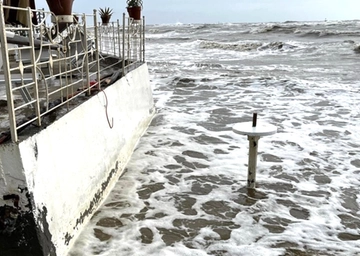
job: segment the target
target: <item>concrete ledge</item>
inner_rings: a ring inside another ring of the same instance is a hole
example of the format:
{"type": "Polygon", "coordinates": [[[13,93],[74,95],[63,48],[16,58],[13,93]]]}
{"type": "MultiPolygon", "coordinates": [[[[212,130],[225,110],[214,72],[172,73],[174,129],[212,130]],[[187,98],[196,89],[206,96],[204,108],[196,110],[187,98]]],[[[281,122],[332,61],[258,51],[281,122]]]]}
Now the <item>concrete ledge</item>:
{"type": "MultiPolygon", "coordinates": [[[[139,139],[147,128],[155,112],[147,65],[145,64],[132,71],[115,83],[73,110],[38,133],[22,141],[18,144],[0,145],[0,184],[5,186],[0,189],[1,198],[6,194],[14,193],[20,195],[20,202],[19,207],[25,211],[31,210],[35,218],[35,222],[38,228],[38,235],[42,244],[44,255],[66,255],[68,251],[83,227],[103,200],[107,196],[122,173],[139,139]],[[19,186],[26,190],[30,198],[19,192],[19,186]],[[113,120],[113,128],[108,124],[107,114],[110,122],[113,120]]],[[[7,203],[0,200],[0,205],[7,203]]]]}

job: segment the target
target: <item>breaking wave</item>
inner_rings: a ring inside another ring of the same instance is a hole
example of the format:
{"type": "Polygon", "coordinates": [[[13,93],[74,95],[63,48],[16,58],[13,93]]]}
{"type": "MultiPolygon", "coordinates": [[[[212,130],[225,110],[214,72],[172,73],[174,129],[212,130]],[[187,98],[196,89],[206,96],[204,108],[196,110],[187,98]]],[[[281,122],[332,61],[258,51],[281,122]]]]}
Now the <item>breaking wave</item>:
{"type": "Polygon", "coordinates": [[[146,32],[150,34],[161,34],[170,33],[176,31],[173,29],[168,29],[150,28],[152,29],[148,29],[146,32]]]}
{"type": "Polygon", "coordinates": [[[297,27],[295,26],[287,26],[275,25],[271,25],[269,26],[257,28],[251,31],[251,33],[255,34],[258,33],[272,33],[281,32],[287,34],[294,33],[294,32],[297,27]]]}
{"type": "Polygon", "coordinates": [[[328,37],[345,36],[349,36],[360,37],[360,33],[359,32],[351,31],[338,31],[320,30],[313,30],[307,31],[297,30],[293,32],[296,34],[298,34],[305,37],[328,37]]]}
{"type": "Polygon", "coordinates": [[[309,30],[309,25],[305,24],[300,24],[302,25],[291,25],[293,26],[287,25],[270,25],[263,27],[259,27],[252,29],[249,33],[255,34],[268,33],[276,33],[291,34],[295,34],[306,37],[306,36],[313,37],[326,37],[347,36],[360,37],[360,32],[358,31],[338,31],[340,30],[332,31],[325,29],[309,30]]]}
{"type": "Polygon", "coordinates": [[[240,52],[247,51],[255,51],[274,50],[286,50],[295,48],[298,47],[287,43],[280,42],[262,43],[222,43],[210,41],[204,41],[200,43],[200,47],[204,49],[219,49],[223,50],[242,51],[240,52]]]}
{"type": "Polygon", "coordinates": [[[222,68],[223,66],[221,64],[217,63],[195,63],[196,68],[197,67],[204,68],[222,68]]]}
{"type": "Polygon", "coordinates": [[[232,43],[222,43],[210,41],[204,41],[200,43],[200,47],[204,49],[220,49],[224,50],[243,51],[250,51],[255,50],[263,44],[259,43],[246,43],[242,44],[232,43]]]}
{"type": "Polygon", "coordinates": [[[174,62],[164,61],[149,61],[147,62],[149,65],[156,66],[174,66],[178,65],[178,63],[173,61],[174,62]]]}

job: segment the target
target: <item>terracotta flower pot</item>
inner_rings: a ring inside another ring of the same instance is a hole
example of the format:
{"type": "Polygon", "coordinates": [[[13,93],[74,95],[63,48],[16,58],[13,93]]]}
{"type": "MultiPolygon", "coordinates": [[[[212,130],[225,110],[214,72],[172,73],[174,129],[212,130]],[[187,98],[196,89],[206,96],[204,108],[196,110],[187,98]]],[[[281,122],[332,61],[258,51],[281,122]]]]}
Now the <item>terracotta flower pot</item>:
{"type": "Polygon", "coordinates": [[[72,11],[72,7],[74,0],[47,0],[47,3],[51,12],[52,12],[56,15],[71,15],[72,11]]]}
{"type": "Polygon", "coordinates": [[[128,10],[129,17],[133,18],[135,20],[140,20],[141,18],[141,7],[139,6],[135,7],[127,7],[127,12],[128,10]]]}
{"type": "MultiPolygon", "coordinates": [[[[72,15],[72,7],[74,0],[46,0],[50,10],[52,12],[58,17],[57,22],[58,26],[57,31],[55,28],[52,37],[54,38],[56,37],[58,33],[57,32],[61,33],[66,27],[66,24],[73,23],[74,19],[72,15]]],[[[52,16],[52,22],[54,22],[55,21],[52,16]]]]}
{"type": "Polygon", "coordinates": [[[110,16],[102,16],[101,19],[103,24],[105,24],[105,25],[109,23],[110,21],[110,16]]]}

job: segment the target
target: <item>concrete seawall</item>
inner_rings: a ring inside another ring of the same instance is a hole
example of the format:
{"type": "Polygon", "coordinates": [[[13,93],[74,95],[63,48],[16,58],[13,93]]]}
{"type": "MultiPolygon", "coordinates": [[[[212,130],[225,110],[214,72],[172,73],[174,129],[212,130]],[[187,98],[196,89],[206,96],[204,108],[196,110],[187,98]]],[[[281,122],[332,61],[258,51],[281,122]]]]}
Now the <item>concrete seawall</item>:
{"type": "MultiPolygon", "coordinates": [[[[147,128],[155,112],[147,65],[144,64],[128,73],[118,81],[79,106],[35,135],[25,138],[20,138],[20,143],[11,143],[0,145],[0,207],[8,206],[2,211],[9,211],[13,220],[26,215],[27,222],[34,220],[37,228],[37,237],[40,242],[43,255],[66,255],[84,225],[111,190],[115,183],[122,173],[139,139],[147,128]]],[[[18,230],[17,224],[9,225],[4,233],[18,230]]],[[[30,243],[25,236],[23,243],[30,243]]],[[[36,238],[30,242],[36,244],[36,238]]]]}

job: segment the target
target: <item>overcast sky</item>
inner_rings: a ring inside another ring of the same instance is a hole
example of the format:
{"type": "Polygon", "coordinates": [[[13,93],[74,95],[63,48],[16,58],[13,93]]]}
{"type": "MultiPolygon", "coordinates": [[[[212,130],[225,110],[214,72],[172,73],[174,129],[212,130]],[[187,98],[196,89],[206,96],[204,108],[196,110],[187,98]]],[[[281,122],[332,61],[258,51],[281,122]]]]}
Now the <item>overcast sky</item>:
{"type": "MultiPolygon", "coordinates": [[[[192,0],[143,0],[143,14],[146,18],[148,24],[190,23],[209,23],[248,22],[295,21],[307,21],[334,20],[343,20],[360,19],[360,0],[192,0]]],[[[93,9],[97,9],[100,7],[111,7],[114,11],[113,20],[121,19],[122,13],[126,11],[126,0],[74,0],[73,11],[78,12],[92,13],[93,9]]],[[[46,0],[36,0],[36,7],[48,9],[46,0]]]]}

